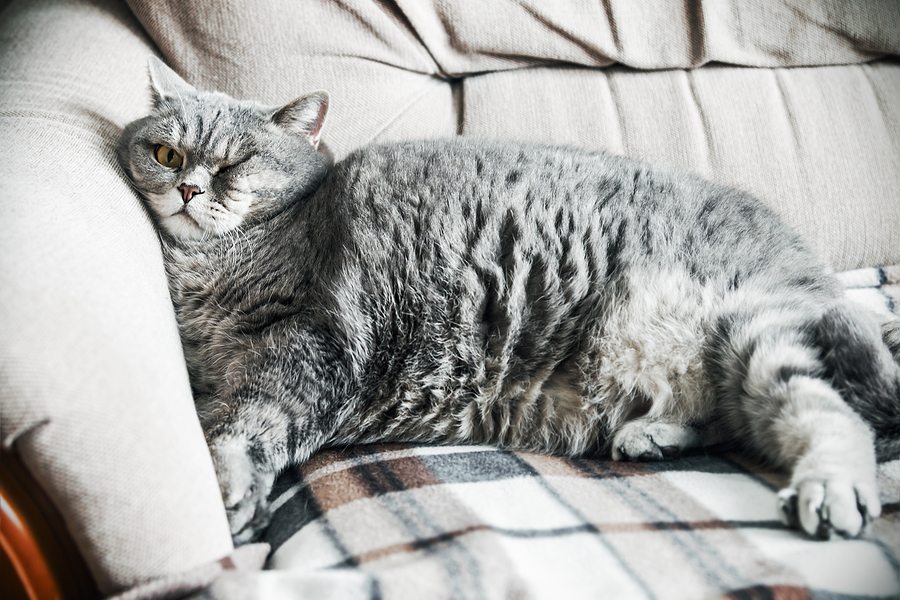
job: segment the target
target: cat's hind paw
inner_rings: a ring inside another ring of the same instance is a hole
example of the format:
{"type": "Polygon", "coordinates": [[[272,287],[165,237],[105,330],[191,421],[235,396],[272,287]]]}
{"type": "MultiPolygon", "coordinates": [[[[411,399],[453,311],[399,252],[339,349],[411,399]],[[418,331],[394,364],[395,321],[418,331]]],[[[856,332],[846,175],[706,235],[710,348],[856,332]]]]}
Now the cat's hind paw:
{"type": "Polygon", "coordinates": [[[261,470],[253,463],[245,443],[233,438],[213,440],[210,449],[218,480],[233,540],[236,545],[254,541],[267,527],[271,517],[268,500],[275,477],[274,473],[261,470]]]}
{"type": "Polygon", "coordinates": [[[778,508],[783,522],[790,527],[799,529],[818,539],[827,540],[836,535],[843,538],[853,538],[862,534],[869,523],[880,515],[881,507],[875,486],[837,477],[812,477],[801,480],[793,486],[781,490],[778,495],[778,508]]]}
{"type": "Polygon", "coordinates": [[[699,436],[693,428],[677,424],[638,419],[624,424],[614,437],[612,448],[612,459],[617,460],[662,460],[677,457],[684,449],[698,445],[699,441],[699,436]]]}

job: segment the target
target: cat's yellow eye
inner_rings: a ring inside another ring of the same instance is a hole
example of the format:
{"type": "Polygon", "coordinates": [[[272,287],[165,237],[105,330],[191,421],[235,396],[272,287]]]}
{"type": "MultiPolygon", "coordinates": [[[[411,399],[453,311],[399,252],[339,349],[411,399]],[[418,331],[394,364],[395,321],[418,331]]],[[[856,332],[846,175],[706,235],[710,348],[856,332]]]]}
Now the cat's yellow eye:
{"type": "Polygon", "coordinates": [[[156,145],[154,152],[155,159],[161,164],[166,167],[176,169],[181,167],[183,163],[183,156],[170,147],[163,145],[156,145]]]}

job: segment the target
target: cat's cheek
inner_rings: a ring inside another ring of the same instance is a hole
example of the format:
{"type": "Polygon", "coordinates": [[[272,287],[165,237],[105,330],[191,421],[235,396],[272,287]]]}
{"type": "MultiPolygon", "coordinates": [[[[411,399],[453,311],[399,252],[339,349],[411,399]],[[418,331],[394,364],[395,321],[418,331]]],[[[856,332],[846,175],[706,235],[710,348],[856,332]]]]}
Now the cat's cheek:
{"type": "Polygon", "coordinates": [[[227,190],[223,195],[224,199],[233,203],[240,204],[251,204],[254,198],[254,194],[250,191],[242,190],[237,188],[233,188],[227,190]]]}
{"type": "Polygon", "coordinates": [[[269,169],[262,170],[253,172],[236,179],[233,185],[235,191],[247,194],[252,195],[255,190],[280,189],[284,187],[290,183],[290,178],[286,173],[269,169]]]}
{"type": "Polygon", "coordinates": [[[181,210],[184,204],[178,192],[173,189],[162,194],[150,192],[144,193],[153,211],[161,218],[165,218],[176,213],[181,210]]]}
{"type": "Polygon", "coordinates": [[[222,197],[223,205],[235,216],[241,218],[247,214],[254,203],[254,194],[247,192],[243,192],[232,189],[225,192],[222,197]]]}
{"type": "Polygon", "coordinates": [[[217,210],[214,214],[210,214],[208,220],[198,218],[201,227],[213,234],[218,235],[223,235],[239,227],[243,221],[243,217],[226,210],[217,210]]]}

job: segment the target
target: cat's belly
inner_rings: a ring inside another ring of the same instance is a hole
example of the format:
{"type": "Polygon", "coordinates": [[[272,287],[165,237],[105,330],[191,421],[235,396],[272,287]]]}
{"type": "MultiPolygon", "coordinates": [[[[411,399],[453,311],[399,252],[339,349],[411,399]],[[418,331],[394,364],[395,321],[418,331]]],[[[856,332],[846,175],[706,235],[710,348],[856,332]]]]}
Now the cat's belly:
{"type": "Polygon", "coordinates": [[[604,311],[602,317],[585,322],[576,351],[563,355],[558,348],[544,347],[544,352],[557,358],[531,370],[516,368],[516,356],[504,362],[487,352],[480,363],[468,364],[469,374],[455,381],[429,374],[408,373],[390,397],[372,404],[378,408],[365,419],[351,426],[362,435],[354,441],[399,441],[445,443],[478,443],[572,455],[607,451],[612,434],[626,421],[643,414],[685,424],[706,420],[714,403],[703,361],[703,348],[716,303],[713,291],[678,269],[632,269],[625,282],[626,291],[604,311]]]}
{"type": "Polygon", "coordinates": [[[704,356],[711,325],[722,306],[722,296],[709,284],[699,281],[683,269],[634,268],[629,272],[627,300],[615,306],[606,319],[601,333],[591,340],[591,356],[586,357],[584,365],[588,396],[602,399],[603,421],[607,432],[614,433],[626,421],[640,415],[682,424],[700,423],[707,420],[714,407],[714,391],[705,366],[704,356]]]}

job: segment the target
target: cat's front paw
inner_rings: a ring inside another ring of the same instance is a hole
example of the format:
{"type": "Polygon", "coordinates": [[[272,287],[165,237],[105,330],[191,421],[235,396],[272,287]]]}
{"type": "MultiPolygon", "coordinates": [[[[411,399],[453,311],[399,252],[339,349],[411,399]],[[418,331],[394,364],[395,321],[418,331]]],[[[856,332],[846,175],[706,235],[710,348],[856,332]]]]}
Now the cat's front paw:
{"type": "Polygon", "coordinates": [[[801,529],[811,536],[825,540],[831,539],[835,535],[845,538],[852,538],[861,535],[869,523],[880,515],[881,507],[875,482],[867,483],[840,476],[812,476],[801,479],[790,487],[783,489],[778,495],[778,508],[783,522],[790,527],[801,529]]]}
{"type": "Polygon", "coordinates": [[[259,469],[251,459],[246,442],[233,438],[220,438],[211,442],[210,449],[233,539],[236,545],[254,541],[267,527],[271,517],[268,500],[275,477],[274,473],[259,469]]]}
{"type": "Polygon", "coordinates": [[[612,459],[617,460],[662,460],[678,456],[684,449],[697,445],[699,441],[699,436],[693,428],[677,424],[639,419],[624,424],[614,437],[612,448],[612,459]]]}

